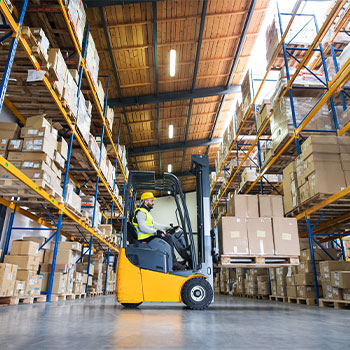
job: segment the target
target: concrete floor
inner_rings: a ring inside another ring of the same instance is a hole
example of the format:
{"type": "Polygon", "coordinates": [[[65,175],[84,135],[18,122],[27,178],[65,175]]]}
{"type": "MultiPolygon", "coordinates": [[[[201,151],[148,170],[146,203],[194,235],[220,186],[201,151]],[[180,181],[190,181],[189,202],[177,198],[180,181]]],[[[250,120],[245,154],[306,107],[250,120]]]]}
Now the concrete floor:
{"type": "Polygon", "coordinates": [[[109,296],[70,301],[64,301],[47,304],[22,305],[0,308],[0,349],[19,349],[23,350],[36,349],[67,349],[72,350],[85,349],[189,349],[260,349],[349,349],[348,335],[350,316],[350,310],[339,310],[276,302],[262,301],[226,296],[217,296],[214,304],[207,311],[194,311],[185,309],[181,304],[144,304],[137,310],[127,310],[116,304],[113,296],[109,296]]]}

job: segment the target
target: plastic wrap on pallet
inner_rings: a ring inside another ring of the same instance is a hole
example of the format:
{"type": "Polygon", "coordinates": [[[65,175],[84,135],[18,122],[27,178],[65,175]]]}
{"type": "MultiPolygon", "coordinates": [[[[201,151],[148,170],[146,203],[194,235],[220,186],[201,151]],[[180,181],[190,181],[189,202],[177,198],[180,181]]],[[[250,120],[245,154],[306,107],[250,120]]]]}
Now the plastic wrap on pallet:
{"type": "Polygon", "coordinates": [[[258,169],[256,168],[245,168],[241,175],[241,188],[248,182],[253,182],[257,179],[258,175],[258,169]]]}
{"type": "Polygon", "coordinates": [[[99,56],[92,36],[89,32],[87,51],[86,60],[86,65],[95,88],[96,90],[98,87],[98,82],[99,62],[99,56]]]}
{"type": "Polygon", "coordinates": [[[101,107],[104,108],[105,93],[104,90],[101,80],[98,80],[98,85],[96,91],[101,107]]]}
{"type": "MultiPolygon", "coordinates": [[[[316,30],[315,25],[313,20],[310,21],[310,17],[304,16],[296,16],[287,34],[285,39],[285,43],[294,45],[306,46],[311,44],[314,39],[316,35],[316,30]]],[[[280,29],[279,21],[276,15],[272,22],[267,28],[265,35],[266,41],[266,55],[267,63],[269,63],[282,37],[280,29]]],[[[290,16],[281,16],[282,22],[282,28],[284,31],[290,20],[290,16]]]]}
{"type": "Polygon", "coordinates": [[[111,129],[113,128],[114,114],[114,109],[108,106],[107,107],[107,111],[106,116],[107,122],[109,126],[110,130],[111,129]]]}
{"type": "Polygon", "coordinates": [[[65,100],[68,107],[75,117],[77,116],[77,95],[78,87],[70,71],[68,71],[66,75],[66,80],[65,85],[63,91],[63,99],[65,100]]]}
{"type": "MultiPolygon", "coordinates": [[[[95,196],[81,196],[81,207],[82,211],[86,211],[90,219],[91,221],[93,217],[93,212],[95,196]]],[[[98,228],[97,227],[101,222],[102,215],[101,214],[100,209],[100,205],[98,201],[97,200],[96,205],[95,220],[94,227],[98,228]]]]}
{"type": "Polygon", "coordinates": [[[84,31],[86,22],[86,14],[84,9],[84,5],[82,0],[65,0],[65,6],[67,9],[68,16],[70,20],[72,26],[75,32],[78,41],[81,48],[84,35],[84,31]]]}
{"type": "Polygon", "coordinates": [[[50,46],[50,43],[43,29],[41,28],[31,28],[31,31],[36,40],[39,47],[46,60],[48,59],[48,50],[50,46]]]}
{"type": "Polygon", "coordinates": [[[80,91],[79,111],[78,109],[77,126],[82,136],[86,143],[89,144],[90,129],[91,123],[91,115],[89,115],[87,111],[84,97],[82,93],[80,91]]]}
{"type": "Polygon", "coordinates": [[[97,163],[98,163],[100,154],[100,150],[99,145],[93,136],[90,133],[89,138],[89,149],[90,153],[95,161],[97,163]]]}
{"type": "Polygon", "coordinates": [[[66,76],[68,72],[67,66],[64,59],[60,49],[54,48],[50,48],[48,51],[48,60],[50,73],[54,74],[50,74],[52,79],[55,81],[56,90],[58,91],[60,95],[62,95],[66,80],[66,76]]]}
{"type": "Polygon", "coordinates": [[[79,212],[81,211],[81,199],[79,195],[75,193],[75,185],[70,183],[67,186],[66,199],[66,203],[67,203],[79,212]]]}

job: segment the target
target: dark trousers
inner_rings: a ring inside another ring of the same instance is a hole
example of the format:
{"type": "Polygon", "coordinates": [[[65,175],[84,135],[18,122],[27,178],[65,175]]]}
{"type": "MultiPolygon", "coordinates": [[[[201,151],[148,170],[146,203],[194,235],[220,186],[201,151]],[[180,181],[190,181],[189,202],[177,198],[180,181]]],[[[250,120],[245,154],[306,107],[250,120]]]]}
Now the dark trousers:
{"type": "Polygon", "coordinates": [[[160,238],[168,243],[171,247],[172,255],[173,259],[173,263],[177,262],[177,261],[174,249],[175,251],[175,249],[173,237],[172,235],[166,234],[166,236],[165,237],[157,236],[152,236],[142,240],[139,240],[139,242],[144,243],[142,242],[147,243],[149,242],[156,237],[160,238]]]}

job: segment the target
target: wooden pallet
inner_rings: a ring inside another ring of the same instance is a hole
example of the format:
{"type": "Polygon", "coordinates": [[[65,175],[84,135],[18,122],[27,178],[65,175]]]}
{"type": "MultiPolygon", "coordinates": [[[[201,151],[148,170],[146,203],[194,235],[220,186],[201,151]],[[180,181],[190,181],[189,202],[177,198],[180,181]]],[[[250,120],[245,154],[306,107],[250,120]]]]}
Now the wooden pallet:
{"type": "Polygon", "coordinates": [[[75,299],[81,299],[86,298],[86,293],[82,293],[78,294],[75,294],[75,299]]]}
{"type": "Polygon", "coordinates": [[[269,297],[270,302],[271,301],[287,302],[288,302],[288,297],[281,296],[271,295],[269,297]]]}
{"type": "Polygon", "coordinates": [[[333,307],[336,309],[346,309],[350,308],[350,300],[342,300],[324,299],[319,299],[319,306],[322,307],[333,307]]]}
{"type": "Polygon", "coordinates": [[[267,295],[246,295],[245,297],[249,299],[265,300],[269,300],[269,296],[267,295]]]}
{"type": "Polygon", "coordinates": [[[115,291],[106,291],[106,295],[111,295],[115,294],[115,291]]]}
{"type": "Polygon", "coordinates": [[[310,298],[294,297],[288,297],[288,302],[291,303],[302,304],[311,306],[316,304],[316,300],[314,298],[310,298]]]}
{"type": "Polygon", "coordinates": [[[41,303],[46,302],[46,296],[42,295],[38,296],[14,296],[4,297],[0,297],[0,304],[6,306],[22,304],[26,304],[41,303]]]}
{"type": "Polygon", "coordinates": [[[244,267],[248,268],[263,267],[275,267],[284,266],[299,265],[299,257],[281,256],[241,256],[221,255],[221,267],[244,267]]]}

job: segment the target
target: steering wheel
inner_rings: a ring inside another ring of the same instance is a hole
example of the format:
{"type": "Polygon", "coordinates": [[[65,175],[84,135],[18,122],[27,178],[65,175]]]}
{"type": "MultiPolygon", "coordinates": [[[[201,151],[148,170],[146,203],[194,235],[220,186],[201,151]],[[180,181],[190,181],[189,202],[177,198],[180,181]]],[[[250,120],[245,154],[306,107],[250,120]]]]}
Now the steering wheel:
{"type": "Polygon", "coordinates": [[[176,231],[180,226],[173,226],[168,229],[166,231],[167,234],[174,234],[176,231]]]}

